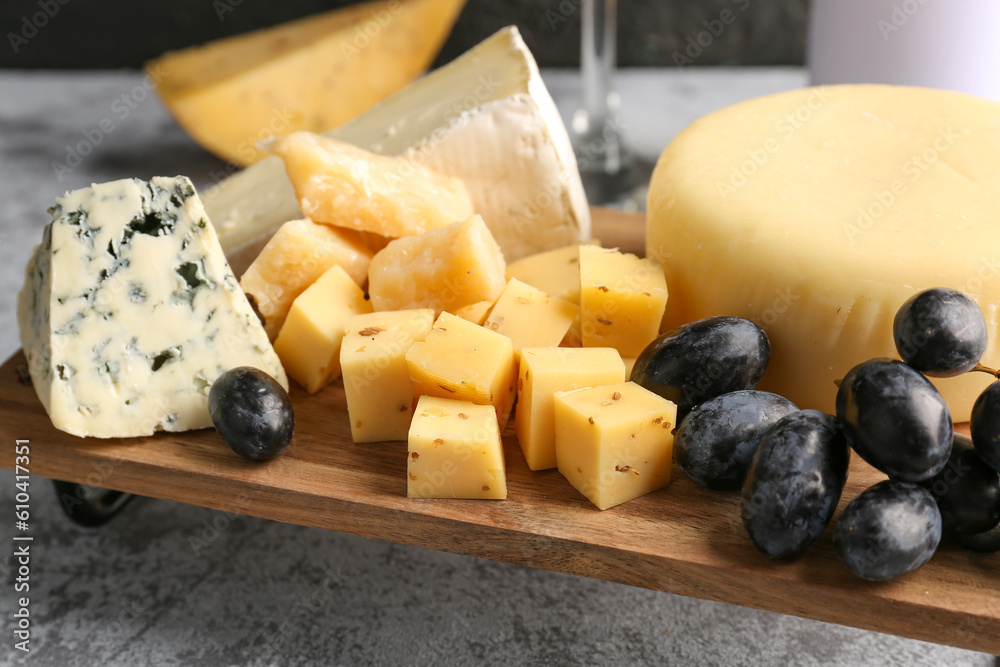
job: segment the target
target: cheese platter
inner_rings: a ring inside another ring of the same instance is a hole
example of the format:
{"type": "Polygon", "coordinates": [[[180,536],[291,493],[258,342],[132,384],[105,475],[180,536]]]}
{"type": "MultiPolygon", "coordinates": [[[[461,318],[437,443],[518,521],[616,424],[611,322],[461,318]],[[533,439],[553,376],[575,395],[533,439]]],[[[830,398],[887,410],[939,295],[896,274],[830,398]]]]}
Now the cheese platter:
{"type": "MultiPolygon", "coordinates": [[[[20,351],[0,366],[0,426],[3,467],[13,466],[16,441],[30,441],[32,474],[323,529],[623,583],[646,588],[773,611],[1000,654],[1000,563],[995,556],[963,551],[946,542],[923,568],[893,581],[873,584],[854,577],[837,559],[829,530],[796,561],[775,561],[756,550],[741,525],[738,495],[709,490],[690,481],[674,466],[672,480],[665,488],[605,511],[598,510],[555,470],[529,471],[514,435],[512,419],[503,435],[508,491],[505,501],[407,499],[406,442],[353,443],[343,387],[338,381],[311,395],[293,385],[290,392],[296,415],[296,437],[282,456],[263,464],[251,463],[233,453],[212,429],[125,439],[82,439],[55,429],[26,377],[24,356],[20,351]]],[[[592,209],[593,234],[603,245],[642,255],[645,246],[644,219],[639,215],[604,209],[592,209]]],[[[839,508],[884,476],[855,456],[839,508]]]]}

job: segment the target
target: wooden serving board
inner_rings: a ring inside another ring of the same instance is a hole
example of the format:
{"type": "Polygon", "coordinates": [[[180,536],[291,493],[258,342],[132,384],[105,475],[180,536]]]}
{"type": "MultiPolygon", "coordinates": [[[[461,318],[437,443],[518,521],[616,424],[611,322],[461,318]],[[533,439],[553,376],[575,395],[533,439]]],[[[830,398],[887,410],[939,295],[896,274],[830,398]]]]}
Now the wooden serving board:
{"type": "MultiPolygon", "coordinates": [[[[406,443],[357,444],[352,443],[341,384],[335,383],[312,397],[293,387],[297,424],[295,440],[282,456],[266,464],[252,464],[233,454],[213,430],[108,441],[75,438],[54,429],[31,387],[19,380],[25,357],[18,352],[0,368],[0,466],[13,468],[15,439],[30,439],[32,474],[287,522],[634,585],[1000,654],[1000,555],[973,554],[945,544],[924,568],[892,582],[873,584],[857,579],[836,558],[829,530],[797,561],[777,563],[754,549],[741,525],[737,495],[709,491],[691,482],[675,468],[670,486],[602,513],[582,497],[555,471],[529,471],[510,427],[504,435],[508,480],[507,501],[413,500],[406,498],[406,443]]],[[[606,244],[641,253],[643,249],[643,222],[640,216],[596,209],[594,234],[606,244]]],[[[841,506],[883,476],[855,457],[841,506]]]]}

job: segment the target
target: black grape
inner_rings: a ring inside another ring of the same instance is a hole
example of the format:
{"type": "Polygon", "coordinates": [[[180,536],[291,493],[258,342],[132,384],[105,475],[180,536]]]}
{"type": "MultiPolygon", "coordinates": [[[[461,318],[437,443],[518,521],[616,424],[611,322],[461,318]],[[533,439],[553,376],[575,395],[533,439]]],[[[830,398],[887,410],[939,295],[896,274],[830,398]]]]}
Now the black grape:
{"type": "Polygon", "coordinates": [[[1000,525],[990,530],[980,533],[965,535],[956,535],[955,537],[958,543],[965,549],[981,553],[993,553],[1000,552],[1000,525]]]}
{"type": "Polygon", "coordinates": [[[934,498],[929,491],[917,484],[892,480],[887,480],[869,488],[850,502],[840,516],[834,530],[834,545],[840,559],[856,576],[873,581],[885,581],[917,569],[932,557],[942,537],[941,516],[934,498]]]}
{"type": "Polygon", "coordinates": [[[674,436],[674,454],[679,467],[692,480],[710,488],[722,490],[738,489],[742,484],[752,457],[761,439],[769,428],[781,418],[799,408],[778,394],[754,390],[744,390],[724,394],[708,400],[693,408],[681,423],[674,436]]]}
{"type": "Polygon", "coordinates": [[[982,533],[1000,524],[1000,473],[988,466],[979,455],[970,439],[960,434],[955,434],[948,462],[943,470],[922,484],[934,495],[941,513],[944,530],[952,534],[969,534],[982,533]]]}
{"type": "Polygon", "coordinates": [[[976,400],[971,415],[970,431],[973,443],[981,458],[995,470],[1000,471],[1000,380],[989,385],[976,400]]]}
{"type": "Polygon", "coordinates": [[[738,390],[753,389],[761,379],[769,360],[770,348],[766,334],[756,325],[748,320],[735,317],[712,317],[677,327],[662,334],[647,346],[637,358],[631,374],[631,380],[677,404],[679,418],[683,418],[692,407],[716,396],[738,390]]]}
{"type": "Polygon", "coordinates": [[[743,486],[741,498],[741,515],[743,523],[753,543],[764,553],[775,558],[787,558],[798,554],[819,537],[833,516],[846,481],[849,458],[849,449],[833,417],[814,410],[792,412],[777,421],[762,439],[753,457],[743,486]]]}
{"type": "Polygon", "coordinates": [[[903,360],[917,370],[934,377],[952,377],[969,371],[979,362],[987,346],[987,332],[984,316],[978,305],[967,295],[957,290],[945,288],[932,288],[914,295],[901,306],[894,319],[893,333],[897,350],[903,360]]]}
{"type": "Polygon", "coordinates": [[[237,453],[246,458],[256,461],[268,460],[278,455],[290,444],[294,430],[294,415],[288,394],[272,377],[256,368],[248,367],[238,367],[225,372],[212,384],[209,395],[209,410],[214,425],[227,444],[237,453]]]}
{"type": "Polygon", "coordinates": [[[934,476],[944,468],[950,454],[953,432],[952,418],[948,405],[934,386],[921,374],[903,362],[887,359],[873,359],[861,363],[850,370],[841,383],[836,398],[836,414],[849,443],[862,458],[892,478],[912,482],[922,482],[934,476]]]}

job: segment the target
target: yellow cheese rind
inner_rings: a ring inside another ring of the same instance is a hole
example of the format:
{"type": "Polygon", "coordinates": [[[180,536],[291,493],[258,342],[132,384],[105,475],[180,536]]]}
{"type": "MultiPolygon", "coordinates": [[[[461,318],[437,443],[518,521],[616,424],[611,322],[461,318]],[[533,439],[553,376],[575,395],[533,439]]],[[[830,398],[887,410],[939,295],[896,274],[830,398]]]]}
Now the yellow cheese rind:
{"type": "Polygon", "coordinates": [[[270,339],[275,339],[295,298],[332,266],[339,265],[360,287],[365,285],[372,254],[354,231],[317,224],[308,219],[290,221],[281,226],[240,278],[240,286],[247,295],[252,298],[270,339]]]}
{"type": "Polygon", "coordinates": [[[198,143],[224,160],[239,166],[249,165],[265,156],[256,149],[256,141],[298,130],[325,131],[337,127],[413,80],[432,63],[466,0],[389,0],[361,3],[277,26],[166,54],[146,64],[146,71],[168,110],[198,143]]]}
{"type": "Polygon", "coordinates": [[[369,293],[375,310],[390,310],[425,307],[450,311],[481,301],[494,301],[504,289],[505,262],[501,251],[480,216],[474,215],[464,221],[428,232],[419,236],[396,239],[375,255],[369,268],[369,293]]]}
{"type": "MultiPolygon", "coordinates": [[[[983,308],[990,342],[982,363],[995,367],[1000,360],[1000,258],[999,191],[995,177],[1000,165],[1000,104],[957,93],[888,86],[838,86],[792,91],[745,102],[703,117],[682,133],[664,150],[652,179],[648,203],[647,255],[661,260],[672,293],[663,324],[668,327],[714,315],[736,315],[753,320],[765,330],[771,342],[771,361],[759,387],[784,395],[799,406],[833,412],[837,380],[854,365],[872,357],[896,357],[891,324],[897,309],[918,290],[942,285],[967,292],[983,308]]],[[[944,394],[956,421],[967,421],[975,398],[991,381],[984,373],[933,381],[944,394]]]]}
{"type": "Polygon", "coordinates": [[[636,357],[657,336],[667,300],[667,285],[664,279],[663,269],[657,261],[591,245],[583,245],[579,247],[580,269],[580,320],[581,340],[584,347],[614,347],[625,357],[636,357]]]}
{"type": "Polygon", "coordinates": [[[407,498],[465,498],[504,499],[507,495],[504,454],[495,409],[489,405],[483,406],[464,401],[425,396],[420,396],[408,434],[407,479],[407,498]]]}
{"type": "Polygon", "coordinates": [[[274,348],[287,373],[291,377],[310,393],[315,393],[341,375],[340,350],[347,322],[353,315],[371,312],[371,306],[358,286],[340,266],[335,265],[295,299],[274,344],[274,348]]]}
{"type": "Polygon", "coordinates": [[[557,462],[559,470],[572,485],[600,509],[606,509],[661,488],[670,482],[676,405],[632,382],[625,383],[555,393],[554,402],[557,462]]]}
{"type": "Polygon", "coordinates": [[[501,429],[505,424],[516,397],[515,387],[516,369],[512,344],[509,338],[443,311],[424,341],[415,343],[405,355],[415,394],[469,401],[476,404],[494,406],[501,429]]]}
{"type": "Polygon", "coordinates": [[[315,222],[333,225],[390,238],[414,235],[466,219],[474,213],[465,185],[458,179],[440,175],[405,159],[378,155],[325,136],[307,132],[296,132],[269,142],[268,150],[282,159],[303,213],[315,222]]]}
{"type": "Polygon", "coordinates": [[[521,349],[525,347],[556,346],[562,341],[572,323],[579,313],[578,307],[568,301],[548,295],[541,290],[515,279],[510,279],[482,326],[509,337],[513,344],[516,356],[520,356],[521,349]]]}
{"type": "Polygon", "coordinates": [[[434,311],[430,309],[420,309],[358,314],[352,317],[345,323],[345,333],[340,352],[341,369],[353,441],[357,443],[397,440],[406,440],[415,399],[406,362],[406,353],[415,342],[424,340],[434,321],[434,311]]]}
{"type": "Polygon", "coordinates": [[[518,401],[515,413],[515,430],[519,444],[530,469],[541,470],[556,467],[554,397],[556,392],[596,386],[619,384],[626,380],[625,366],[618,352],[612,348],[547,348],[523,348],[520,359],[518,383],[518,401]]]}

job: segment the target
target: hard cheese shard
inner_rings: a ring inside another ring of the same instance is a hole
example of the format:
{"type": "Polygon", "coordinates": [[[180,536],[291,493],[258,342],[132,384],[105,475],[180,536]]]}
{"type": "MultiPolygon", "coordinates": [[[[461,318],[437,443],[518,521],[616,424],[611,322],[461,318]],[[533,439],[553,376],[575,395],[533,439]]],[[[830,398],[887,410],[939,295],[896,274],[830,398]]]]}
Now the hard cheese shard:
{"type": "Polygon", "coordinates": [[[271,375],[287,388],[285,373],[227,263],[196,192],[187,177],[155,177],[151,182],[120,180],[70,192],[60,198],[27,266],[25,284],[19,296],[18,317],[22,344],[34,386],[55,427],[78,436],[121,437],[149,435],[158,430],[179,431],[212,426],[208,408],[208,390],[222,372],[237,366],[255,366],[271,375]]]}
{"type": "MultiPolygon", "coordinates": [[[[504,28],[456,60],[403,89],[327,135],[375,153],[404,156],[439,173],[464,180],[475,211],[483,216],[508,261],[590,238],[590,215],[570,141],[555,105],[541,79],[535,62],[515,27],[504,28]]],[[[228,179],[206,194],[206,204],[227,252],[254,240],[287,220],[302,216],[280,159],[269,158],[228,179]]]]}
{"type": "MultiPolygon", "coordinates": [[[[968,292],[984,310],[990,339],[983,363],[995,367],[1000,360],[1000,186],[1000,103],[956,93],[890,86],[838,86],[792,91],[744,102],[706,116],[678,135],[662,155],[650,184],[646,253],[662,262],[671,293],[664,319],[668,327],[714,315],[738,315],[754,320],[766,331],[771,343],[770,362],[760,388],[780,393],[802,407],[834,411],[835,383],[854,365],[872,357],[897,357],[892,334],[893,317],[904,301],[921,289],[943,285],[968,292]]],[[[975,398],[992,380],[987,374],[976,373],[934,381],[949,402],[955,421],[967,421],[975,398]]]]}

